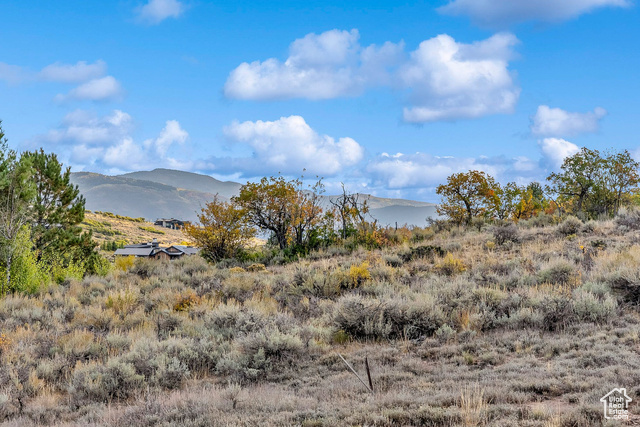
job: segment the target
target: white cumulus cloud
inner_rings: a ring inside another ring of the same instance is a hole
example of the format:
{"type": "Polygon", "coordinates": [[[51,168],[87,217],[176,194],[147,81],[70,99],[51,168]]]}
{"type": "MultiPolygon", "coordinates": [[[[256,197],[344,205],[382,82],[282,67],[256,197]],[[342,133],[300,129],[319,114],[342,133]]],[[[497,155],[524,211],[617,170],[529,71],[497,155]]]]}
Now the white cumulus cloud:
{"type": "Polygon", "coordinates": [[[512,112],[517,102],[520,92],[508,67],[508,63],[513,55],[513,46],[519,41],[510,33],[501,33],[483,41],[470,44],[459,43],[447,35],[440,35],[432,39],[422,42],[417,50],[411,53],[411,59],[400,69],[400,77],[403,85],[411,90],[411,99],[413,106],[404,108],[404,121],[417,123],[462,118],[475,118],[491,114],[512,112]]]}
{"type": "Polygon", "coordinates": [[[84,61],[80,61],[75,64],[66,64],[58,62],[49,65],[45,67],[40,71],[39,76],[42,80],[69,83],[78,83],[83,82],[103,76],[106,72],[107,67],[105,61],[99,60],[91,64],[84,61]]]}
{"type": "MultiPolygon", "coordinates": [[[[514,164],[516,160],[508,160],[500,158],[489,158],[485,157],[473,158],[464,158],[445,156],[436,156],[419,152],[412,154],[397,153],[392,155],[385,153],[370,161],[366,169],[373,183],[391,189],[424,188],[434,187],[446,181],[447,177],[452,174],[472,170],[481,170],[493,176],[499,175],[514,164]]],[[[519,162],[524,161],[520,157],[519,162]]]]}
{"type": "Polygon", "coordinates": [[[545,105],[541,105],[532,119],[531,127],[531,131],[534,135],[560,137],[572,136],[584,133],[589,133],[596,132],[599,127],[599,122],[607,113],[605,109],[598,107],[593,112],[581,113],[569,112],[559,108],[551,108],[545,105]]]}
{"type": "Polygon", "coordinates": [[[562,164],[565,158],[577,153],[580,149],[578,146],[564,139],[556,138],[546,138],[538,142],[539,146],[544,158],[542,163],[546,163],[550,168],[555,169],[559,168],[562,164]]]}
{"type": "Polygon", "coordinates": [[[130,115],[120,110],[115,110],[104,116],[98,116],[92,112],[84,110],[77,110],[66,115],[58,127],[36,138],[30,145],[43,146],[47,149],[55,152],[76,170],[87,170],[110,173],[176,165],[181,162],[167,155],[173,143],[184,144],[188,138],[188,134],[176,120],[168,120],[157,137],[138,143],[133,135],[134,121],[130,115]]]}
{"type": "Polygon", "coordinates": [[[404,110],[404,121],[416,123],[463,118],[474,118],[490,114],[512,112],[521,92],[508,65],[514,54],[514,47],[519,41],[510,33],[501,33],[482,41],[470,44],[459,43],[446,34],[422,42],[414,52],[406,53],[404,43],[385,42],[381,45],[360,46],[358,30],[345,31],[333,30],[319,34],[310,34],[291,43],[288,58],[283,62],[275,58],[240,65],[230,73],[224,88],[225,95],[230,98],[250,100],[266,100],[300,98],[316,100],[359,95],[369,88],[387,87],[407,95],[407,106],[404,110]]]}
{"type": "Polygon", "coordinates": [[[235,122],[225,128],[224,132],[227,138],[234,142],[248,145],[253,153],[252,157],[239,157],[228,159],[227,164],[223,161],[213,162],[218,163],[217,170],[230,172],[235,168],[250,174],[270,173],[301,174],[304,168],[309,173],[324,175],[333,175],[361,161],[364,155],[364,148],[351,138],[345,137],[336,139],[327,135],[321,135],[311,128],[301,116],[291,116],[272,121],[257,121],[235,122]]]}
{"type": "Polygon", "coordinates": [[[186,9],[185,5],[181,2],[177,0],[151,0],[137,9],[138,17],[141,21],[150,24],[158,24],[169,18],[177,18],[181,16],[186,9]]]}
{"type": "Polygon", "coordinates": [[[98,117],[94,113],[84,110],[77,110],[68,114],[64,117],[60,126],[56,129],[49,131],[45,138],[48,142],[60,143],[64,144],[69,142],[81,144],[87,146],[100,146],[122,138],[130,133],[133,129],[133,118],[128,114],[119,110],[115,110],[110,114],[103,117],[98,117]]]}
{"type": "Polygon", "coordinates": [[[332,30],[318,35],[313,33],[295,41],[290,46],[288,59],[284,62],[272,58],[262,62],[243,63],[232,71],[224,87],[225,95],[231,98],[264,100],[293,98],[326,99],[356,94],[363,89],[364,78],[358,71],[360,46],[358,41],[359,35],[358,30],[346,31],[332,30]]]}
{"type": "Polygon", "coordinates": [[[185,143],[189,136],[188,132],[181,128],[180,123],[175,120],[168,120],[165,126],[160,133],[160,135],[154,140],[148,140],[144,142],[147,147],[153,147],[159,156],[164,157],[172,144],[177,143],[181,145],[185,143]]]}
{"type": "Polygon", "coordinates": [[[58,95],[56,98],[57,101],[77,100],[103,101],[116,99],[122,96],[123,91],[120,83],[112,76],[103,77],[91,80],[73,89],[66,95],[58,95]]]}
{"type": "Polygon", "coordinates": [[[559,22],[568,20],[602,7],[627,7],[632,4],[630,0],[506,0],[451,0],[448,4],[437,9],[443,14],[469,16],[473,22],[486,27],[503,27],[527,21],[559,22]]]}

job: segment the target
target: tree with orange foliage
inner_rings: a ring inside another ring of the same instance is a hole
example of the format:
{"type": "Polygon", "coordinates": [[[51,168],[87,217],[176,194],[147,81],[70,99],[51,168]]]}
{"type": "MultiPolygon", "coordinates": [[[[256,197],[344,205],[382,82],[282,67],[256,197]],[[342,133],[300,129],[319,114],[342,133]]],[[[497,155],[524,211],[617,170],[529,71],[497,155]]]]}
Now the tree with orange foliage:
{"type": "Polygon", "coordinates": [[[466,173],[459,173],[448,176],[446,184],[442,184],[437,187],[436,193],[442,196],[442,200],[437,209],[438,214],[445,216],[457,224],[470,224],[472,219],[478,217],[493,217],[500,204],[499,194],[499,186],[491,176],[483,172],[474,170],[466,173]]]}
{"type": "Polygon", "coordinates": [[[319,202],[319,193],[323,187],[320,181],[308,190],[303,190],[301,178],[289,181],[280,176],[278,177],[263,178],[257,183],[248,183],[242,186],[238,195],[232,199],[233,203],[242,208],[246,215],[248,223],[262,230],[271,232],[280,249],[285,249],[291,246],[306,246],[314,231],[321,220],[323,211],[319,202]]]}
{"type": "Polygon", "coordinates": [[[221,201],[216,197],[206,205],[198,216],[199,223],[195,225],[189,224],[185,225],[184,233],[197,245],[201,248],[201,255],[210,261],[214,261],[235,256],[239,250],[246,246],[255,235],[257,231],[248,223],[245,211],[240,207],[232,203],[221,201]]]}

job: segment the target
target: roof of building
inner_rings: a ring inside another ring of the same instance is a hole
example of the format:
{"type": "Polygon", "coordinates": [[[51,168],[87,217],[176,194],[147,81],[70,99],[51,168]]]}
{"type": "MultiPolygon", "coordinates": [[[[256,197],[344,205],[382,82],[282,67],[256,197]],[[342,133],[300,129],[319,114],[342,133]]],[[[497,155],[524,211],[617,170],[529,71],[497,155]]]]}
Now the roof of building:
{"type": "Polygon", "coordinates": [[[174,257],[185,255],[185,253],[181,252],[171,252],[166,249],[168,248],[163,248],[159,250],[154,254],[154,255],[160,252],[166,253],[168,255],[174,257]]]}
{"type": "Polygon", "coordinates": [[[117,256],[129,256],[129,255],[145,257],[153,256],[161,252],[163,252],[172,257],[176,257],[184,255],[193,255],[199,253],[200,249],[194,247],[182,245],[175,245],[165,248],[160,247],[156,239],[152,242],[128,245],[121,249],[117,249],[114,254],[117,256]]]}
{"type": "Polygon", "coordinates": [[[173,247],[188,255],[191,255],[199,253],[200,249],[194,247],[182,245],[175,245],[171,246],[173,247]]]}
{"type": "Polygon", "coordinates": [[[126,248],[118,249],[114,252],[116,256],[120,255],[125,256],[133,255],[134,256],[150,256],[153,252],[155,248],[151,247],[128,247],[126,248]]]}

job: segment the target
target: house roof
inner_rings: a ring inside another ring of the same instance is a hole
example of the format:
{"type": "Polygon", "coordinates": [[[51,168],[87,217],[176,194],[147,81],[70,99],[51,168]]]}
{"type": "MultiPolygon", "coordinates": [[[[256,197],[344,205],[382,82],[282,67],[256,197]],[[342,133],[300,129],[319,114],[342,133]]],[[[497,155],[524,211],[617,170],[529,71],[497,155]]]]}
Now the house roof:
{"type": "Polygon", "coordinates": [[[182,252],[171,252],[166,249],[168,248],[162,248],[155,253],[163,252],[169,255],[170,256],[176,257],[177,256],[181,256],[185,254],[182,252]]]}
{"type": "Polygon", "coordinates": [[[177,249],[182,252],[188,255],[191,255],[199,253],[199,248],[197,248],[189,246],[181,245],[173,245],[172,247],[177,249]]]}
{"type": "Polygon", "coordinates": [[[127,249],[138,248],[151,248],[152,246],[152,244],[148,243],[139,243],[141,244],[136,244],[126,245],[123,247],[127,249]]]}
{"type": "Polygon", "coordinates": [[[151,247],[138,247],[140,248],[132,247],[126,247],[128,248],[117,249],[114,255],[119,256],[117,255],[127,256],[131,255],[138,256],[150,256],[155,249],[151,247]]]}

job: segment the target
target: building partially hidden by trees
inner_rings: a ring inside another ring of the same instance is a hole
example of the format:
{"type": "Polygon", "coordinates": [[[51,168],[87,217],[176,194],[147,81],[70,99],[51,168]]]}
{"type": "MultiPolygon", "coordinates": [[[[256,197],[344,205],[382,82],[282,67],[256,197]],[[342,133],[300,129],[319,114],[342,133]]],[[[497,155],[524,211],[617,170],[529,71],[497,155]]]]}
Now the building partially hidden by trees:
{"type": "Polygon", "coordinates": [[[151,242],[138,244],[126,245],[122,248],[116,250],[114,256],[131,256],[143,258],[147,258],[161,260],[174,260],[186,256],[197,255],[200,251],[200,249],[195,247],[182,245],[174,245],[167,247],[160,247],[157,239],[153,239],[151,242]]]}
{"type": "Polygon", "coordinates": [[[154,225],[175,230],[182,230],[188,222],[173,218],[168,219],[160,218],[155,221],[154,225]]]}

